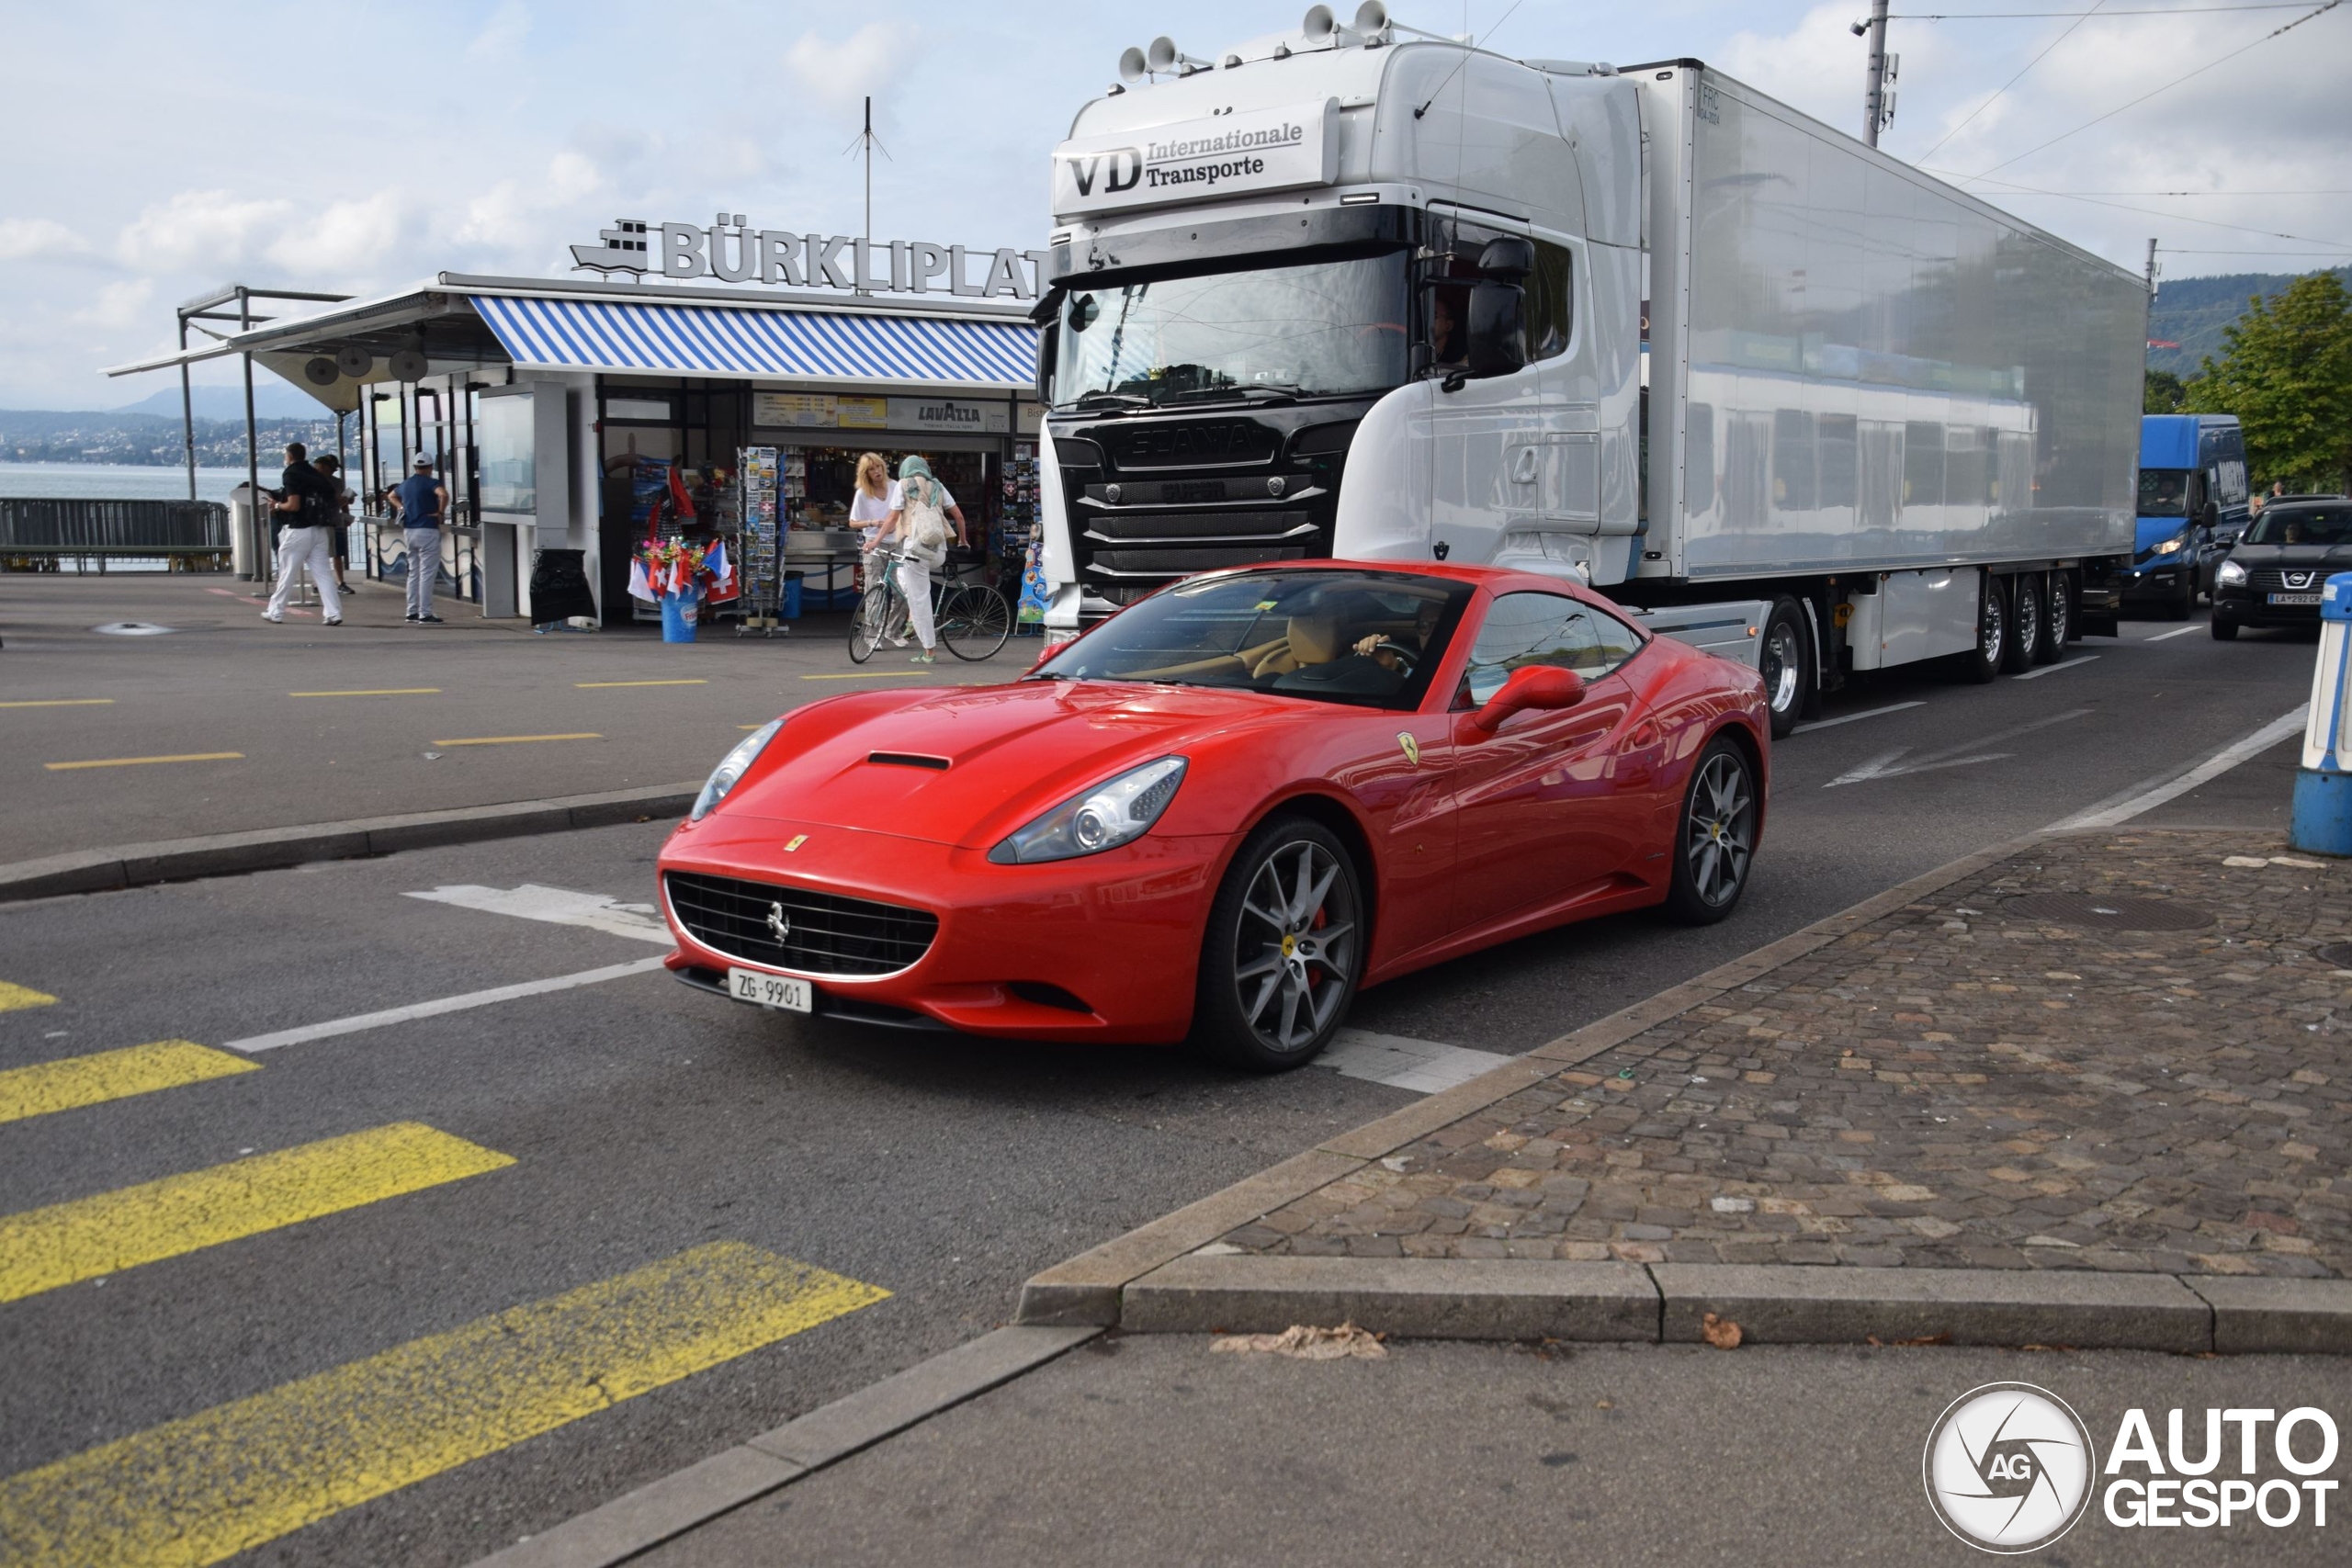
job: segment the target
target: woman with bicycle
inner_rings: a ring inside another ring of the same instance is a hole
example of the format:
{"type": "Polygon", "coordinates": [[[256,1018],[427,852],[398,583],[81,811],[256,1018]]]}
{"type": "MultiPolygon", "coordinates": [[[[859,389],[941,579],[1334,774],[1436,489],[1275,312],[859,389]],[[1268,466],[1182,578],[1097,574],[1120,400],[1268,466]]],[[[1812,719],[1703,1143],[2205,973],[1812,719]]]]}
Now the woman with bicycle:
{"type": "Polygon", "coordinates": [[[904,555],[897,569],[898,583],[907,603],[915,634],[923,649],[910,660],[922,664],[935,663],[937,635],[933,614],[930,572],[945,561],[950,527],[957,546],[966,543],[966,522],[951,493],[937,480],[925,458],[912,454],[902,460],[899,476],[899,504],[880,531],[878,544],[898,543],[904,555]]]}

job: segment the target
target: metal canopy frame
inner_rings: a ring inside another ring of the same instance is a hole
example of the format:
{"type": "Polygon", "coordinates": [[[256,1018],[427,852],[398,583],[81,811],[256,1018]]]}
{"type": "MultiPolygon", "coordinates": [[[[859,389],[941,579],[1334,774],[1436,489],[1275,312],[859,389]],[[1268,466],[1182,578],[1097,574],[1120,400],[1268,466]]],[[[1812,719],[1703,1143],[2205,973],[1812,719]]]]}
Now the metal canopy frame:
{"type": "MultiPolygon", "coordinates": [[[[184,454],[190,501],[197,499],[197,466],[193,437],[192,390],[187,355],[190,321],[236,321],[241,335],[272,318],[254,316],[252,306],[254,299],[333,303],[345,302],[350,296],[307,291],[259,288],[233,282],[181,303],[176,309],[178,341],[182,355],[179,366],[183,394],[184,454]],[[237,307],[233,314],[220,309],[233,301],[237,307]]],[[[242,354],[243,398],[247,441],[249,493],[258,496],[257,432],[254,407],[252,353],[242,354]]]]}

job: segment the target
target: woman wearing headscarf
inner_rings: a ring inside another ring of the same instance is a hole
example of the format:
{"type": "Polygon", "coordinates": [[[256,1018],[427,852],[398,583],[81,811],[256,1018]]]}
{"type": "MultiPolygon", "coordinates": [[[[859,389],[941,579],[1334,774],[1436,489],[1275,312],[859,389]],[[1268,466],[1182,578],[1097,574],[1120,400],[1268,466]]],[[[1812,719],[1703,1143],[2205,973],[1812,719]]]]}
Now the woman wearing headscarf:
{"type": "Polygon", "coordinates": [[[926,664],[935,662],[936,633],[931,597],[930,571],[944,560],[949,532],[959,546],[966,541],[966,522],[951,493],[936,479],[924,457],[910,455],[900,465],[896,505],[879,537],[884,541],[898,540],[910,558],[898,566],[898,582],[908,604],[915,634],[924,650],[911,660],[926,664]]]}

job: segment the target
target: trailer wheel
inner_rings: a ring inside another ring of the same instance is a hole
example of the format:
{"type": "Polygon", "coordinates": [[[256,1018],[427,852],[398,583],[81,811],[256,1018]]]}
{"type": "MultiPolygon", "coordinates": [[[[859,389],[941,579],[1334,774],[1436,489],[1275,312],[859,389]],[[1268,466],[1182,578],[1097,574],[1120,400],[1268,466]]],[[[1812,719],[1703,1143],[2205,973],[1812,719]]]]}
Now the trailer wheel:
{"type": "Polygon", "coordinates": [[[1993,682],[2000,672],[2009,643],[2007,594],[1998,579],[1987,572],[1982,578],[1977,648],[1972,652],[1962,656],[1967,678],[1977,684],[1993,682]]]}
{"type": "Polygon", "coordinates": [[[2043,640],[2043,656],[2046,662],[2054,662],[2063,658],[2064,648],[2077,637],[2074,613],[2074,585],[2071,574],[2063,571],[2052,574],[2047,590],[2046,629],[2043,640]]]}
{"type": "Polygon", "coordinates": [[[2007,579],[2010,641],[2001,666],[2005,673],[2018,674],[2042,661],[2041,655],[2043,627],[2041,580],[2037,574],[2017,574],[2007,579]]]}
{"type": "Polygon", "coordinates": [[[1759,652],[1759,669],[1764,678],[1772,738],[1783,739],[1792,731],[1804,706],[1812,677],[1812,661],[1803,610],[1794,599],[1784,596],[1775,600],[1765,623],[1759,652]]]}

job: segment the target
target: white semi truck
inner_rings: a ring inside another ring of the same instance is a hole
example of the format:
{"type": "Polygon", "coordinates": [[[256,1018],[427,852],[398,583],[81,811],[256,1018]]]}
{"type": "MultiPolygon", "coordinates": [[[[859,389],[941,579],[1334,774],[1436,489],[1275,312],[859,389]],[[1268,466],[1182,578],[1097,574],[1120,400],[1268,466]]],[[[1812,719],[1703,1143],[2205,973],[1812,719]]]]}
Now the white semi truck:
{"type": "Polygon", "coordinates": [[[1392,24],[1374,2],[1346,28],[1317,6],[1301,28],[1193,61],[1165,39],[1122,62],[1128,83],[1084,105],[1053,158],[1049,289],[1040,303],[1041,502],[1048,637],[1062,637],[1173,579],[1222,565],[1309,557],[1495,562],[1582,578],[1668,631],[1761,668],[1781,732],[1850,673],[1951,656],[1984,679],[2057,658],[2068,638],[2112,626],[2132,547],[2147,296],[2139,277],[1687,59],[1629,66],[1509,57],[1392,24]]]}

